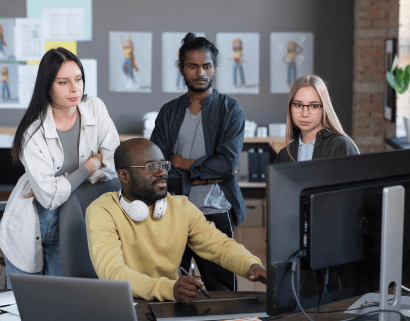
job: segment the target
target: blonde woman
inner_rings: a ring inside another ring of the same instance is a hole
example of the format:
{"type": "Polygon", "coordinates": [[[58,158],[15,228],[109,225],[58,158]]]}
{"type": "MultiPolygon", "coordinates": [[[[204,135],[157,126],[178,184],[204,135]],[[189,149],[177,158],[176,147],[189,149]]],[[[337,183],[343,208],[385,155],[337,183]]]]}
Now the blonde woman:
{"type": "Polygon", "coordinates": [[[233,86],[237,88],[237,70],[239,71],[240,83],[241,87],[245,87],[245,78],[242,64],[244,60],[243,57],[243,47],[242,40],[238,38],[237,38],[233,40],[232,46],[233,52],[232,50],[231,58],[233,61],[233,74],[232,72],[233,86]]]}
{"type": "Polygon", "coordinates": [[[274,163],[278,163],[296,161],[302,161],[359,154],[359,149],[352,139],[345,133],[337,116],[333,108],[327,88],[323,80],[319,77],[314,75],[300,77],[293,85],[290,92],[287,114],[287,121],[286,140],[287,146],[280,151],[274,163]]]}

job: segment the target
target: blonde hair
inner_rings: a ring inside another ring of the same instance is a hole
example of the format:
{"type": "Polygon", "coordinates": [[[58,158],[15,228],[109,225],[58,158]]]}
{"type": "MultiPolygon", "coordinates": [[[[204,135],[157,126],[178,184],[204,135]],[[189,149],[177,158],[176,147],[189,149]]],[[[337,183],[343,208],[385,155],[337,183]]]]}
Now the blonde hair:
{"type": "Polygon", "coordinates": [[[333,107],[326,84],[319,76],[313,75],[309,75],[301,77],[295,81],[290,91],[288,103],[287,114],[286,139],[286,148],[290,157],[294,160],[290,153],[289,147],[289,143],[295,139],[299,131],[298,127],[293,122],[291,114],[290,103],[297,92],[302,87],[311,85],[315,88],[321,99],[323,107],[322,120],[322,124],[328,131],[347,137],[355,147],[358,153],[360,153],[358,147],[350,137],[345,133],[333,107]]]}
{"type": "Polygon", "coordinates": [[[238,38],[235,38],[232,43],[233,50],[235,51],[236,47],[235,49],[235,44],[236,44],[240,45],[238,46],[239,51],[240,51],[244,50],[242,49],[243,47],[242,40],[238,38]]]}

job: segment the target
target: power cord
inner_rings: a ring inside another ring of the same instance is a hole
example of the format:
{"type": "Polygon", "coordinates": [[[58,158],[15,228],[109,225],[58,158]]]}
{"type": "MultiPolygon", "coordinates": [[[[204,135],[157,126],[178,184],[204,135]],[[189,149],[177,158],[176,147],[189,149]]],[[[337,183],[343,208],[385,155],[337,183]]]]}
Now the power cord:
{"type": "Polygon", "coordinates": [[[327,291],[327,287],[329,278],[329,268],[326,268],[325,276],[324,281],[322,294],[320,299],[319,304],[317,308],[315,316],[313,320],[316,321],[324,296],[327,291]]]}
{"type": "Polygon", "coordinates": [[[301,256],[301,251],[298,251],[294,256],[292,260],[291,270],[292,274],[291,279],[292,290],[298,306],[301,311],[304,315],[309,321],[313,321],[306,313],[300,303],[298,296],[296,292],[295,285],[295,277],[297,265],[297,258],[301,256]]]}
{"type": "Polygon", "coordinates": [[[376,310],[378,311],[373,311],[362,314],[359,315],[355,317],[342,320],[343,321],[349,321],[358,320],[362,318],[367,315],[372,315],[382,313],[392,313],[399,314],[402,318],[399,319],[402,320],[400,319],[404,318],[404,320],[408,321],[408,318],[400,312],[393,310],[376,310]]]}
{"type": "Polygon", "coordinates": [[[409,292],[410,292],[410,289],[402,285],[401,288],[406,291],[409,292]]]}
{"type": "MultiPolygon", "coordinates": [[[[304,256],[304,251],[298,251],[291,257],[289,261],[292,261],[291,270],[292,274],[291,279],[292,291],[298,306],[300,310],[309,321],[315,321],[319,312],[327,287],[329,275],[329,268],[326,268],[326,273],[324,282],[324,286],[319,305],[316,312],[311,311],[306,312],[301,305],[298,296],[296,292],[295,283],[295,276],[297,269],[297,258],[304,256]],[[315,313],[315,316],[313,320],[306,313],[315,313]]],[[[358,319],[366,315],[370,315],[382,312],[390,312],[398,314],[404,318],[404,320],[408,320],[406,316],[405,316],[400,312],[392,310],[378,310],[362,314],[353,318],[346,319],[342,321],[350,321],[358,319]]],[[[355,310],[359,310],[365,308],[372,307],[368,306],[366,307],[362,307],[354,309],[334,311],[324,312],[322,313],[330,313],[350,311],[355,310]]],[[[294,311],[278,317],[273,319],[269,318],[269,320],[274,320],[280,318],[285,317],[294,313],[296,313],[299,311],[294,311]]],[[[410,289],[404,286],[400,286],[406,291],[410,292],[410,289]]]]}

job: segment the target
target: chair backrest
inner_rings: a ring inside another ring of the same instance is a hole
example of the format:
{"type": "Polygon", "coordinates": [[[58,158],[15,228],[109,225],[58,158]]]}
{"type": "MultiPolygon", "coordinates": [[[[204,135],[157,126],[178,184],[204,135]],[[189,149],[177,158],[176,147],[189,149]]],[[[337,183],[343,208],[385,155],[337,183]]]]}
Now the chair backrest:
{"type": "Polygon", "coordinates": [[[93,184],[85,182],[71,194],[69,198],[60,208],[60,251],[63,276],[91,278],[98,278],[93,267],[89,254],[84,216],[87,208],[93,201],[106,192],[118,191],[121,187],[120,180],[116,178],[110,181],[93,184]]]}

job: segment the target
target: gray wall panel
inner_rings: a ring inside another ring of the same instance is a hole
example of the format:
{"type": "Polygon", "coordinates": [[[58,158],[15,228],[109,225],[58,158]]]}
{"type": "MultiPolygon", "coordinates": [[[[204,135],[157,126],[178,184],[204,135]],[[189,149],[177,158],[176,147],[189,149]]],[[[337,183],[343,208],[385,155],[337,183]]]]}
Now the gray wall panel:
{"type": "MultiPolygon", "coordinates": [[[[93,41],[78,43],[78,57],[83,58],[96,58],[98,63],[98,95],[104,101],[115,124],[121,134],[137,134],[142,132],[142,115],[149,111],[158,111],[162,105],[179,95],[162,93],[161,72],[161,36],[163,31],[204,31],[210,41],[215,42],[216,32],[260,32],[260,95],[231,94],[231,96],[239,101],[243,107],[247,118],[265,126],[273,122],[286,122],[287,94],[270,94],[269,36],[271,32],[314,32],[314,72],[327,80],[335,107],[345,129],[350,133],[352,112],[353,52],[353,0],[228,0],[93,0],[93,41]],[[113,93],[108,91],[108,45],[109,31],[148,31],[153,33],[152,93],[113,93]]],[[[2,16],[26,16],[25,0],[1,1],[0,8],[2,16]]],[[[0,126],[17,126],[24,111],[16,110],[0,109],[0,126]]]]}

